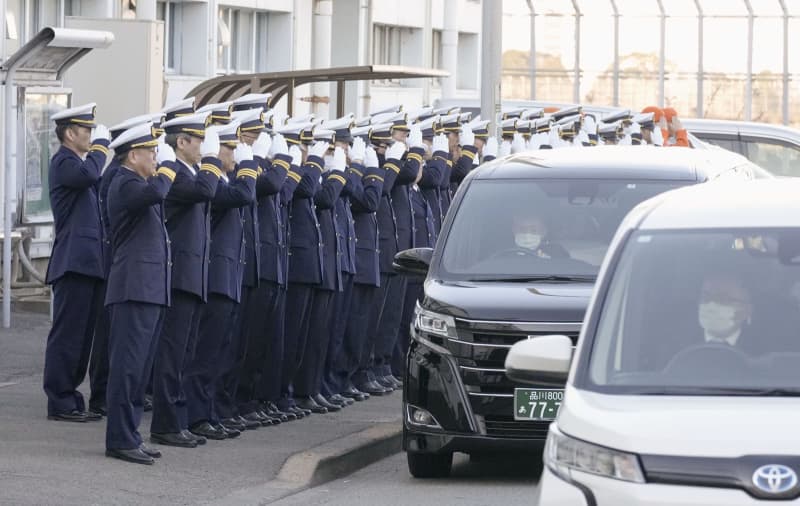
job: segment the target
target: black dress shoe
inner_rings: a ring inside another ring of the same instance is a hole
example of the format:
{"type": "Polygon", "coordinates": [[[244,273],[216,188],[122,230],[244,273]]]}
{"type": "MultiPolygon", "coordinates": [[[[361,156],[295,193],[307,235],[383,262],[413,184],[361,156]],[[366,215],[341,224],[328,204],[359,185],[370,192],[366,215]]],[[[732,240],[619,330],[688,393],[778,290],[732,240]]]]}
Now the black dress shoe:
{"type": "Polygon", "coordinates": [[[328,412],[328,409],[316,403],[316,401],[310,397],[304,397],[298,398],[296,400],[297,405],[300,409],[309,410],[313,413],[320,414],[324,414],[328,412]]]}
{"type": "Polygon", "coordinates": [[[88,412],[91,413],[98,415],[102,417],[107,415],[107,410],[105,406],[90,406],[88,412]]]}
{"type": "Polygon", "coordinates": [[[73,422],[83,423],[88,421],[87,418],[86,413],[76,410],[74,410],[67,413],[60,413],[48,415],[48,420],[60,421],[73,422]]]}
{"type": "Polygon", "coordinates": [[[297,416],[293,413],[289,413],[279,410],[277,406],[274,403],[270,402],[265,404],[265,409],[263,410],[267,415],[285,422],[296,420],[297,416]]]}
{"type": "Polygon", "coordinates": [[[355,401],[360,402],[368,399],[370,395],[366,393],[359,390],[354,386],[350,386],[340,394],[344,397],[352,399],[355,401]]]}
{"type": "Polygon", "coordinates": [[[329,402],[334,402],[340,404],[344,406],[348,406],[354,404],[356,400],[349,398],[345,397],[340,394],[335,394],[328,398],[329,402]]]}
{"type": "Polygon", "coordinates": [[[325,397],[320,394],[317,394],[311,398],[319,405],[327,409],[328,412],[337,412],[341,410],[343,406],[329,402],[325,397]]]}
{"type": "Polygon", "coordinates": [[[297,406],[291,406],[288,408],[289,412],[289,413],[293,413],[297,418],[298,420],[311,415],[311,411],[302,409],[297,406]]]}
{"type": "Polygon", "coordinates": [[[189,428],[190,432],[196,435],[201,436],[207,439],[216,440],[222,440],[227,439],[227,433],[220,427],[215,426],[206,421],[189,428]]]}
{"type": "Polygon", "coordinates": [[[254,411],[255,412],[248,413],[240,417],[248,429],[254,429],[261,426],[265,426],[265,419],[262,417],[260,412],[254,411]],[[255,424],[255,426],[251,428],[250,425],[255,424]]]}
{"type": "Polygon", "coordinates": [[[154,448],[151,448],[143,443],[139,446],[139,450],[140,450],[147,455],[153,458],[160,458],[162,457],[162,453],[158,450],[154,448]]]}
{"type": "Polygon", "coordinates": [[[393,374],[392,376],[396,384],[397,383],[401,388],[403,385],[403,381],[402,377],[393,374]]]}
{"type": "Polygon", "coordinates": [[[186,448],[193,448],[197,447],[198,443],[194,437],[189,437],[182,433],[151,433],[150,438],[151,442],[164,445],[186,448]]]}
{"type": "Polygon", "coordinates": [[[373,381],[362,384],[356,386],[357,389],[372,396],[381,396],[385,395],[389,393],[385,388],[373,381]]]}
{"type": "Polygon", "coordinates": [[[185,437],[192,439],[198,444],[196,445],[204,445],[207,443],[207,439],[205,437],[194,434],[188,430],[185,429],[181,431],[181,434],[185,437]]]}
{"type": "Polygon", "coordinates": [[[252,421],[244,419],[245,418],[240,415],[236,417],[236,418],[239,423],[245,427],[245,430],[255,430],[261,427],[262,425],[261,421],[252,421]]]}
{"type": "Polygon", "coordinates": [[[226,436],[226,439],[232,439],[237,437],[241,435],[241,431],[237,430],[239,429],[229,428],[221,424],[216,425],[216,427],[224,432],[226,436]]]}
{"type": "Polygon", "coordinates": [[[385,389],[389,390],[390,392],[395,390],[394,389],[394,382],[384,376],[377,376],[375,380],[376,383],[385,389]]]}
{"type": "Polygon", "coordinates": [[[92,411],[88,411],[84,413],[87,422],[92,422],[101,421],[103,418],[102,414],[91,412],[92,411]]]}
{"type": "MultiPolygon", "coordinates": [[[[237,418],[229,418],[221,420],[221,425],[226,429],[233,430],[241,432],[246,430],[246,426],[240,422],[237,418]]],[[[259,425],[260,427],[260,422],[259,425]]]]}
{"type": "Polygon", "coordinates": [[[264,421],[261,425],[278,425],[284,421],[280,417],[271,415],[264,411],[260,411],[259,414],[263,417],[264,421]]]}
{"type": "Polygon", "coordinates": [[[150,395],[146,395],[144,400],[143,407],[144,412],[148,412],[153,410],[152,396],[150,395]]]}
{"type": "Polygon", "coordinates": [[[114,458],[133,463],[148,465],[154,464],[155,460],[151,457],[138,448],[126,450],[116,449],[107,449],[105,453],[106,456],[114,458]]]}

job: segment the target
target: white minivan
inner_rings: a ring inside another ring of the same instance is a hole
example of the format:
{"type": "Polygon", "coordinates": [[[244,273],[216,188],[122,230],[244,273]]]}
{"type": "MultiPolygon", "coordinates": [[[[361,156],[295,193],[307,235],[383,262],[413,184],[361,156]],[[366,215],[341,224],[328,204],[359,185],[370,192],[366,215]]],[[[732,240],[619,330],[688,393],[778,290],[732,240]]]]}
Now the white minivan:
{"type": "MultiPolygon", "coordinates": [[[[569,338],[555,335],[529,339],[515,344],[506,357],[506,373],[513,381],[560,386],[567,377],[563,406],[549,429],[544,457],[545,465],[538,492],[538,505],[657,505],[736,506],[776,501],[800,505],[800,235],[800,181],[775,179],[693,186],[664,193],[633,208],[618,229],[599,274],[576,349],[569,338]]],[[[548,409],[539,405],[562,400],[543,396],[528,411],[548,409]]]]}

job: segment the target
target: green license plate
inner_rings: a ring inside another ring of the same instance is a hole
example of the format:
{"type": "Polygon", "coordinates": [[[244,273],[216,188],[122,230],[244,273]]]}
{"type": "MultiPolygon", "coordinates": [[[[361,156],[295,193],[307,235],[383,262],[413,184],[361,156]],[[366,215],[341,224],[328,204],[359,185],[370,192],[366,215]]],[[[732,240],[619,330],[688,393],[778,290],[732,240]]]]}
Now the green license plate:
{"type": "Polygon", "coordinates": [[[556,389],[536,389],[516,388],[514,396],[514,416],[515,420],[541,421],[549,421],[555,419],[563,401],[564,391],[556,389]]]}

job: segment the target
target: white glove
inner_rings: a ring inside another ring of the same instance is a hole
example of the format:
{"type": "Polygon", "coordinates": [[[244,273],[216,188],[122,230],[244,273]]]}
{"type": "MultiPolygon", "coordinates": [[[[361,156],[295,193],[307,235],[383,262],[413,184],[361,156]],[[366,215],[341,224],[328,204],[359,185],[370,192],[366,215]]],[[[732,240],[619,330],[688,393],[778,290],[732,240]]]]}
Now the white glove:
{"type": "Polygon", "coordinates": [[[350,158],[352,162],[363,163],[365,159],[366,151],[366,145],[362,138],[356,137],[353,141],[352,147],[350,147],[349,152],[350,158]]]}
{"type": "Polygon", "coordinates": [[[433,152],[441,151],[447,153],[449,152],[449,142],[447,136],[443,134],[439,134],[433,138],[432,147],[433,152]]]}
{"type": "Polygon", "coordinates": [[[205,132],[205,136],[200,146],[200,151],[202,156],[205,157],[209,156],[218,157],[220,149],[220,141],[216,128],[207,128],[205,132]]]}
{"type": "Polygon", "coordinates": [[[625,133],[618,141],[618,145],[623,146],[631,146],[632,144],[632,139],[630,135],[631,134],[625,133]]]}
{"type": "Polygon", "coordinates": [[[244,161],[252,161],[253,159],[254,152],[252,147],[244,143],[239,143],[234,150],[234,158],[237,164],[239,164],[244,161]]]}
{"type": "Polygon", "coordinates": [[[507,156],[511,154],[512,146],[511,142],[507,140],[503,140],[499,147],[498,154],[499,157],[503,157],[507,156]]]}
{"type": "Polygon", "coordinates": [[[330,144],[325,141],[318,141],[313,144],[309,149],[309,156],[316,156],[322,158],[328,150],[330,144]]]}
{"type": "Polygon", "coordinates": [[[379,168],[379,162],[377,154],[375,150],[372,146],[366,147],[365,162],[366,167],[371,168],[379,168]]]}
{"type": "Polygon", "coordinates": [[[340,147],[335,147],[334,152],[330,166],[330,170],[341,172],[345,171],[346,165],[346,158],[344,150],[340,147]]]}
{"type": "Polygon", "coordinates": [[[158,165],[165,161],[176,162],[176,156],[174,151],[172,147],[165,143],[159,143],[157,147],[156,158],[158,165]]]}
{"type": "Polygon", "coordinates": [[[272,139],[270,148],[268,156],[272,159],[278,154],[289,155],[289,148],[285,139],[280,133],[277,133],[272,139]]]}
{"type": "Polygon", "coordinates": [[[587,134],[597,135],[597,125],[595,120],[593,116],[586,115],[583,120],[583,124],[581,130],[587,134]]]}
{"type": "Polygon", "coordinates": [[[106,126],[101,124],[97,124],[92,132],[92,141],[103,140],[110,140],[110,134],[109,130],[106,126]]]}
{"type": "Polygon", "coordinates": [[[517,153],[526,152],[527,148],[524,137],[519,133],[514,133],[511,149],[511,153],[517,153]]]}
{"type": "Polygon", "coordinates": [[[424,148],[425,146],[422,139],[422,133],[418,125],[412,125],[407,139],[408,144],[410,148],[424,148]]]}
{"type": "Polygon", "coordinates": [[[550,130],[548,136],[548,140],[547,144],[551,146],[551,148],[555,149],[561,146],[561,142],[559,130],[557,126],[553,125],[550,130]]]}
{"type": "Polygon", "coordinates": [[[652,141],[654,145],[658,146],[662,146],[664,145],[664,141],[662,132],[661,128],[657,125],[656,125],[653,131],[652,137],[652,141]]]}
{"type": "Polygon", "coordinates": [[[487,140],[483,148],[483,157],[485,158],[491,156],[496,158],[498,153],[498,142],[496,137],[491,137],[487,139],[487,140]]]}
{"type": "Polygon", "coordinates": [[[632,122],[630,126],[628,128],[628,134],[632,135],[635,134],[641,134],[641,125],[635,122],[632,122]]]}
{"type": "Polygon", "coordinates": [[[475,138],[472,129],[467,125],[462,125],[461,132],[459,136],[459,144],[462,146],[473,146],[475,138]]]}
{"type": "Polygon", "coordinates": [[[261,132],[256,140],[252,146],[253,155],[263,158],[267,158],[271,148],[272,140],[270,136],[264,132],[261,132]]]}
{"type": "Polygon", "coordinates": [[[302,163],[302,153],[299,147],[295,145],[288,149],[288,153],[292,158],[292,165],[300,166],[302,163]]]}
{"type": "Polygon", "coordinates": [[[397,141],[388,148],[386,152],[386,159],[401,159],[406,151],[406,144],[400,141],[397,141]]]}
{"type": "Polygon", "coordinates": [[[575,145],[578,146],[588,145],[590,143],[590,139],[587,132],[585,130],[581,130],[575,139],[575,145]]]}

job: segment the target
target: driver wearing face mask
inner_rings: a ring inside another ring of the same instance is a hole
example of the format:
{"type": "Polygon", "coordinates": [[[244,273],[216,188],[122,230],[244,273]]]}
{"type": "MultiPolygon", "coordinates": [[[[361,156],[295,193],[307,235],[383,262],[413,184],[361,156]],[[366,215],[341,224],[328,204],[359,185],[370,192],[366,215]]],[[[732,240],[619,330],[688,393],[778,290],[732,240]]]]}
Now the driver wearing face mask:
{"type": "Polygon", "coordinates": [[[558,244],[551,242],[548,237],[548,228],[545,222],[541,217],[535,216],[522,216],[518,215],[513,218],[512,225],[512,231],[514,238],[515,245],[524,252],[529,252],[543,258],[569,258],[569,254],[565,248],[558,244]]]}
{"type": "Polygon", "coordinates": [[[733,276],[725,274],[706,275],[702,285],[698,310],[698,321],[704,333],[705,343],[712,343],[725,344],[745,349],[748,345],[746,331],[752,317],[752,306],[749,293],[741,280],[733,276]]]}

